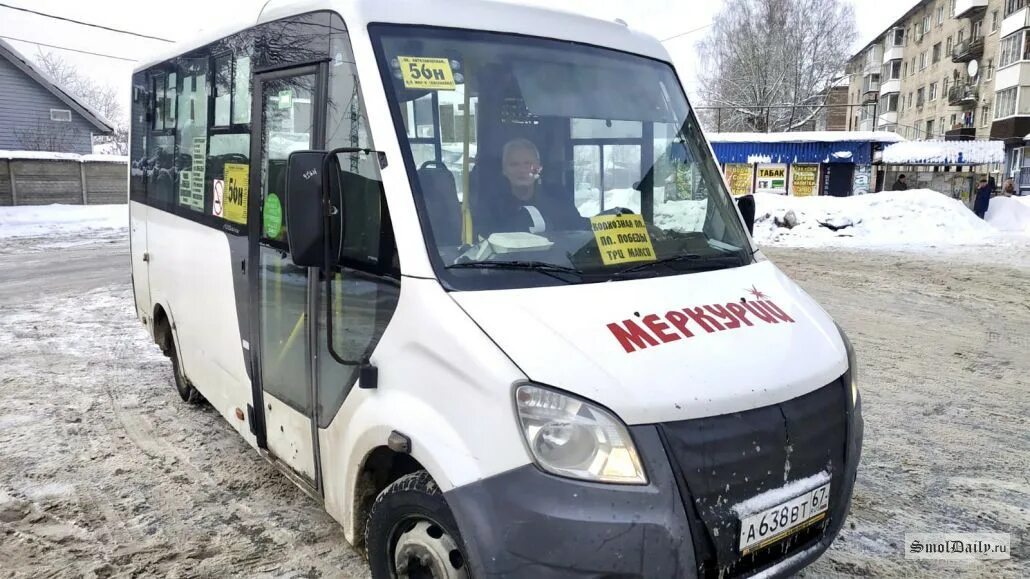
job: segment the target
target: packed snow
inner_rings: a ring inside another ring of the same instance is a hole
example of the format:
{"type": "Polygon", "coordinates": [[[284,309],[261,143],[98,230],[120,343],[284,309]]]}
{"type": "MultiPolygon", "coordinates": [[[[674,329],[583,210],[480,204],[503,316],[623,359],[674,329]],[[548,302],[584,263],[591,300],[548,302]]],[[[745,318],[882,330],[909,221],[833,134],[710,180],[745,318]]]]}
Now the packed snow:
{"type": "Polygon", "coordinates": [[[1001,231],[1030,234],[1030,197],[996,197],[991,199],[986,217],[986,221],[995,228],[1001,231]]]}
{"type": "Polygon", "coordinates": [[[127,229],[128,219],[128,206],[124,204],[108,205],[55,205],[0,207],[0,239],[20,237],[37,237],[58,234],[73,234],[127,229]]]}
{"type": "Polygon", "coordinates": [[[762,244],[777,244],[801,246],[854,246],[905,247],[937,244],[988,243],[999,238],[999,229],[980,219],[962,202],[932,190],[921,189],[898,192],[884,192],[848,197],[795,197],[770,194],[756,194],[755,238],[762,244]]]}
{"type": "Polygon", "coordinates": [[[884,148],[882,154],[882,161],[889,164],[974,165],[1001,163],[1005,161],[1004,143],[1000,141],[911,141],[895,143],[884,148]]]}

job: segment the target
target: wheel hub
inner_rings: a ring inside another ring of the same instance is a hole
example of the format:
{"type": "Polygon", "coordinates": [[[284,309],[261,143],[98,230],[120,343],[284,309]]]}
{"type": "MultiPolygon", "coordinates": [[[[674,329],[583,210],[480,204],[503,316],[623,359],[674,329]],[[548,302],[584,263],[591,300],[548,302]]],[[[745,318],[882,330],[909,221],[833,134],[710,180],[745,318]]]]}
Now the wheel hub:
{"type": "Polygon", "coordinates": [[[445,532],[442,527],[430,521],[419,520],[398,536],[395,550],[394,561],[397,579],[468,579],[469,576],[461,552],[453,538],[445,532]]]}

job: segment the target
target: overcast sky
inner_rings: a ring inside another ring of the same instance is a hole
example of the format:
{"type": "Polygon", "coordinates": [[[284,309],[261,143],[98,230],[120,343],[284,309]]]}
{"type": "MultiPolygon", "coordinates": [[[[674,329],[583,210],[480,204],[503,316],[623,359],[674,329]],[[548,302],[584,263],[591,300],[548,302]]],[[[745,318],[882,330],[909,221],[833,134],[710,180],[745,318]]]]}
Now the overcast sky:
{"type": "MultiPolygon", "coordinates": [[[[4,3],[93,23],[176,40],[186,39],[200,31],[221,27],[244,17],[253,18],[266,0],[0,0],[4,3]]],[[[636,28],[663,39],[707,25],[722,5],[722,0],[517,0],[521,3],[555,7],[606,19],[621,18],[636,28]]],[[[168,47],[164,43],[58,21],[0,7],[0,35],[136,59],[145,59],[147,54],[168,47]]],[[[859,39],[854,48],[860,48],[915,4],[915,0],[855,0],[859,39]]],[[[100,82],[127,87],[133,63],[42,47],[61,55],[100,82]]],[[[692,96],[696,82],[695,44],[708,31],[704,29],[664,42],[692,96]]],[[[37,46],[29,42],[8,41],[30,58],[37,54],[37,46]]]]}

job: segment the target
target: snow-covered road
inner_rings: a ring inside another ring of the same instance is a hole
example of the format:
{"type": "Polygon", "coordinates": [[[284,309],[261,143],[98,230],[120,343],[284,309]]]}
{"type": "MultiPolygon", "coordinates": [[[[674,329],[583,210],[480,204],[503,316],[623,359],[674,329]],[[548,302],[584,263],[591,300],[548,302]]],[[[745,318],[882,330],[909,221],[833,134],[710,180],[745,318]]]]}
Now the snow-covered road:
{"type": "MultiPolygon", "coordinates": [[[[365,577],[365,562],[345,544],[340,527],[245,444],[213,409],[183,406],[172,386],[170,367],[134,316],[125,242],[72,236],[54,240],[11,239],[0,252],[0,577],[188,576],[365,577]]],[[[848,576],[1030,576],[1026,531],[1030,526],[1030,317],[1030,259],[994,266],[983,252],[961,253],[957,259],[927,259],[919,255],[774,248],[767,253],[822,303],[848,331],[859,353],[866,425],[865,448],[849,524],[829,552],[802,574],[807,577],[848,576]],[[903,533],[938,530],[1013,532],[1014,560],[973,564],[906,561],[901,550],[903,533]]]]}

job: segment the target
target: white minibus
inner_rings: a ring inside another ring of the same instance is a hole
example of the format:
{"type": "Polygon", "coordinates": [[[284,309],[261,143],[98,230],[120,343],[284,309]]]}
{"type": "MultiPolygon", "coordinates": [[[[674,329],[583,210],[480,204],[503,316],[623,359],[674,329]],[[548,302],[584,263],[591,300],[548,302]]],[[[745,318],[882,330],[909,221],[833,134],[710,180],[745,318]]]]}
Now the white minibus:
{"type": "Polygon", "coordinates": [[[853,350],[829,315],[761,253],[748,232],[755,208],[749,197],[734,201],[663,45],[626,25],[556,11],[480,0],[272,0],[239,25],[182,44],[136,69],[132,81],[130,236],[135,308],[154,340],[170,358],[176,388],[185,402],[209,402],[245,440],[337,519],[353,547],[367,556],[373,577],[721,577],[790,575],[829,548],[848,512],[861,448],[862,424],[853,350]]]}

